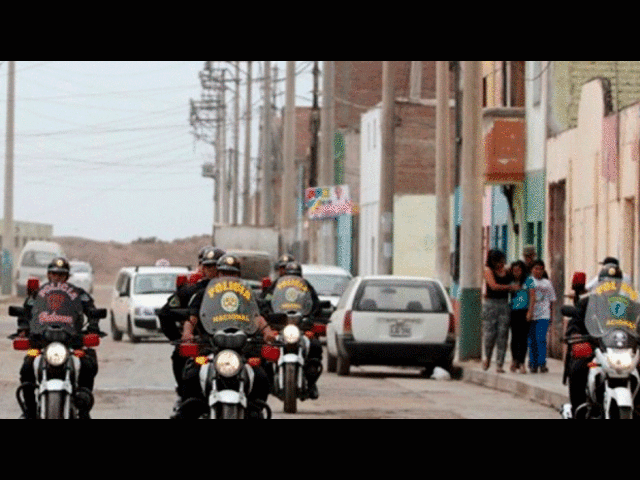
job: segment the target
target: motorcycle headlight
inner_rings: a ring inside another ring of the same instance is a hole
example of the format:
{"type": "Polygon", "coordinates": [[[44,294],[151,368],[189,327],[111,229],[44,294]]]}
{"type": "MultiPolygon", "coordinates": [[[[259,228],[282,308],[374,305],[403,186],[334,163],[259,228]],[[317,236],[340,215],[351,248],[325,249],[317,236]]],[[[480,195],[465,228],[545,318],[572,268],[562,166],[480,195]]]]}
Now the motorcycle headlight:
{"type": "Polygon", "coordinates": [[[632,349],[608,349],[606,354],[606,358],[609,365],[616,370],[619,371],[631,369],[633,365],[633,361],[634,357],[632,349]]]}
{"type": "Polygon", "coordinates": [[[223,376],[228,377],[234,376],[238,374],[242,366],[241,358],[237,353],[231,350],[223,350],[215,357],[214,364],[217,372],[223,376]]]}
{"type": "Polygon", "coordinates": [[[283,336],[286,343],[297,343],[300,338],[300,330],[297,326],[293,325],[287,325],[283,330],[283,336]]]}
{"type": "Polygon", "coordinates": [[[46,347],[45,354],[46,361],[51,365],[56,367],[64,364],[67,359],[68,355],[68,351],[66,347],[62,344],[58,342],[53,342],[46,347]]]}

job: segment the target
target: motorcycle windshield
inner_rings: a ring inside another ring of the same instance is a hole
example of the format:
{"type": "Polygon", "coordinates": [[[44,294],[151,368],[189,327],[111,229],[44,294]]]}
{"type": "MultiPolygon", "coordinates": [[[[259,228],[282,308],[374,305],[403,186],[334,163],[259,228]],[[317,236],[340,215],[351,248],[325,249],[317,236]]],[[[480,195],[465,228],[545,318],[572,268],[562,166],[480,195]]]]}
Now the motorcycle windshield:
{"type": "Polygon", "coordinates": [[[602,337],[612,330],[623,330],[637,334],[640,317],[640,305],[638,301],[638,294],[631,285],[621,281],[608,280],[600,283],[594,289],[593,294],[589,296],[588,308],[586,312],[585,325],[589,334],[595,337],[602,337]]]}
{"type": "Polygon", "coordinates": [[[76,334],[80,332],[82,328],[84,319],[82,304],[80,298],[80,291],[72,285],[67,283],[47,283],[38,291],[35,298],[30,321],[30,329],[31,333],[37,335],[42,333],[49,327],[55,327],[60,328],[72,334],[76,334]]]}
{"type": "Polygon", "coordinates": [[[310,290],[305,280],[296,276],[282,276],[277,281],[274,288],[271,302],[274,313],[285,313],[293,311],[302,315],[306,316],[310,314],[313,306],[313,301],[310,290]]]}
{"type": "Polygon", "coordinates": [[[233,277],[219,277],[210,281],[206,287],[199,313],[202,326],[208,334],[213,334],[217,331],[232,328],[239,329],[250,335],[254,334],[258,328],[255,319],[259,314],[258,306],[250,286],[240,279],[233,277]]]}

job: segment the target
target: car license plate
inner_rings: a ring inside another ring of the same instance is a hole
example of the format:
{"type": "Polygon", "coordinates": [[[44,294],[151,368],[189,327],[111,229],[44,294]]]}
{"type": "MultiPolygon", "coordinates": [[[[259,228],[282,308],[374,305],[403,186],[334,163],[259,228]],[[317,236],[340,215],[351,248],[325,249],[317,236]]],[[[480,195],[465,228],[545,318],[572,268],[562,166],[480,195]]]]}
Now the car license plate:
{"type": "Polygon", "coordinates": [[[389,334],[393,337],[411,337],[411,327],[404,322],[395,322],[390,325],[390,329],[389,334]]]}

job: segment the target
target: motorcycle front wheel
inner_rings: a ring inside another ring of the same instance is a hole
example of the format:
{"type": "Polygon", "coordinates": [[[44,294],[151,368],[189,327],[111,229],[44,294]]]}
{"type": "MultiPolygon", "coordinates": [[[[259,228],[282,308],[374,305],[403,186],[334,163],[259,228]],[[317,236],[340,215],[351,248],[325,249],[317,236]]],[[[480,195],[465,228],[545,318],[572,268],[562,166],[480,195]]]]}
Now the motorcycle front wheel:
{"type": "Polygon", "coordinates": [[[286,363],[284,366],[284,413],[297,413],[297,365],[293,363],[286,363]]]}
{"type": "Polygon", "coordinates": [[[217,407],[216,412],[216,418],[221,419],[244,419],[244,409],[240,405],[230,404],[222,404],[217,407]]]}
{"type": "Polygon", "coordinates": [[[65,397],[67,396],[62,392],[56,391],[46,393],[43,398],[45,406],[45,419],[63,419],[64,417],[65,397]]]}

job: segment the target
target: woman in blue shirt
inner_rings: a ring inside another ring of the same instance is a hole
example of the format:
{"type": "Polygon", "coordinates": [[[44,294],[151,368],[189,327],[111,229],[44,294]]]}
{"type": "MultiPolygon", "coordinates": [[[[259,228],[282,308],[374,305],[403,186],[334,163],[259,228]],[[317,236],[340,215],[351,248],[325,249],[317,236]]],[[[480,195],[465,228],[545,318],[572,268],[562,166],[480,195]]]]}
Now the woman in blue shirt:
{"type": "Polygon", "coordinates": [[[527,349],[527,339],[530,325],[527,319],[527,314],[529,303],[529,296],[525,282],[527,275],[527,268],[523,261],[519,260],[512,263],[510,269],[515,283],[521,286],[521,289],[511,293],[510,304],[511,351],[512,357],[512,363],[510,368],[512,372],[520,371],[522,373],[526,373],[525,364],[527,349]]]}

